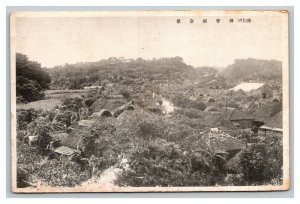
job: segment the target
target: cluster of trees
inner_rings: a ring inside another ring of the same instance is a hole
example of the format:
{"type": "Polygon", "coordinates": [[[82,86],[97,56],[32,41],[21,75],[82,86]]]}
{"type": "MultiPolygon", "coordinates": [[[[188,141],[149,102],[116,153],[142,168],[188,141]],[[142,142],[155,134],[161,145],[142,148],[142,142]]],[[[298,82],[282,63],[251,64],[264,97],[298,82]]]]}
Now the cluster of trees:
{"type": "Polygon", "coordinates": [[[29,102],[39,100],[43,98],[44,97],[43,90],[47,89],[48,88],[51,81],[51,79],[48,73],[43,69],[39,63],[34,61],[30,61],[26,55],[17,52],[16,57],[16,89],[17,101],[20,102],[29,102]]]}
{"type": "Polygon", "coordinates": [[[278,82],[278,84],[281,84],[282,72],[282,63],[281,61],[273,60],[262,60],[249,58],[247,59],[236,59],[234,63],[230,65],[220,73],[222,74],[220,75],[224,76],[229,84],[234,84],[234,85],[241,82],[241,81],[245,81],[256,80],[265,82],[272,81],[278,82]]]}
{"type": "Polygon", "coordinates": [[[196,71],[192,66],[186,65],[181,57],[175,57],[173,58],[165,58],[146,60],[140,58],[133,60],[126,60],[122,58],[111,58],[95,62],[91,62],[71,64],[66,64],[62,66],[57,66],[50,70],[50,74],[52,78],[52,86],[55,88],[80,89],[85,86],[94,85],[103,85],[109,83],[114,83],[116,82],[124,84],[131,84],[138,80],[146,80],[150,81],[155,80],[173,81],[175,80],[181,82],[186,78],[195,76],[196,71]]]}

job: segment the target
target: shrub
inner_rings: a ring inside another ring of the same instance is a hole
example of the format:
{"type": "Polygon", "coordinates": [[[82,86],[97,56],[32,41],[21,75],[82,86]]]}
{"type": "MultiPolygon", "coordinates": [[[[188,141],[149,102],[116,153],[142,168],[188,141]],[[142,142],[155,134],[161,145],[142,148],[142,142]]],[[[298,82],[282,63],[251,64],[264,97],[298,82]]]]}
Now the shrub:
{"type": "Polygon", "coordinates": [[[177,112],[173,114],[180,114],[189,118],[202,118],[202,111],[200,111],[192,108],[191,109],[187,109],[175,110],[177,112]]]}
{"type": "Polygon", "coordinates": [[[65,108],[65,109],[74,111],[78,112],[80,108],[84,106],[85,104],[82,98],[76,97],[74,98],[68,98],[63,100],[63,104],[62,104],[65,108]]]}
{"type": "Polygon", "coordinates": [[[120,94],[124,96],[125,99],[130,100],[131,99],[131,95],[130,92],[124,89],[123,88],[120,92],[120,94]]]}
{"type": "Polygon", "coordinates": [[[43,122],[44,123],[38,124],[37,129],[37,134],[38,138],[37,142],[38,144],[38,148],[39,152],[43,155],[47,155],[49,152],[48,148],[47,148],[51,141],[50,133],[51,129],[51,128],[47,123],[43,122]]]}
{"type": "Polygon", "coordinates": [[[24,188],[30,186],[28,182],[29,178],[28,172],[22,168],[18,167],[17,170],[17,188],[24,188]]]}
{"type": "Polygon", "coordinates": [[[183,150],[180,146],[173,142],[168,142],[162,139],[157,139],[148,143],[140,144],[136,151],[132,155],[129,162],[130,169],[123,172],[118,178],[117,183],[122,186],[176,186],[202,186],[215,185],[216,183],[221,181],[219,172],[217,168],[214,164],[214,159],[211,157],[207,157],[199,153],[197,154],[183,150]]]}
{"type": "Polygon", "coordinates": [[[184,99],[177,105],[183,108],[192,108],[197,110],[201,110],[201,111],[205,110],[206,106],[203,102],[199,101],[195,101],[187,99],[184,99]]]}
{"type": "Polygon", "coordinates": [[[249,183],[258,185],[267,183],[271,183],[273,179],[282,180],[282,167],[283,163],[282,158],[283,158],[282,153],[282,145],[280,141],[275,137],[271,137],[262,140],[257,143],[252,144],[245,152],[245,156],[242,162],[244,168],[245,180],[249,183]]]}

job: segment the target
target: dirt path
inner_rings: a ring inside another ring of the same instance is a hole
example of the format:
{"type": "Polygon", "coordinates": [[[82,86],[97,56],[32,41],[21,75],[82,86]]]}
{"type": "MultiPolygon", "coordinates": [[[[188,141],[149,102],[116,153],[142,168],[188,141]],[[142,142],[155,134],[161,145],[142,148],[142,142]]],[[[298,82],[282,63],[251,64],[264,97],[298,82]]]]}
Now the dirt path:
{"type": "Polygon", "coordinates": [[[92,178],[87,181],[82,183],[81,186],[87,186],[92,187],[90,186],[101,187],[112,187],[116,186],[114,183],[117,178],[118,174],[120,174],[122,171],[122,169],[113,166],[105,170],[100,174],[99,178],[92,178]]]}
{"type": "MultiPolygon", "coordinates": [[[[115,187],[117,186],[113,183],[117,180],[118,175],[122,173],[123,169],[117,167],[118,165],[114,165],[107,169],[102,172],[99,177],[95,178],[92,178],[87,181],[82,183],[81,186],[87,186],[92,187],[90,186],[101,187],[115,187]]],[[[126,159],[122,159],[119,165],[120,165],[125,169],[128,169],[128,160],[126,159]]]]}

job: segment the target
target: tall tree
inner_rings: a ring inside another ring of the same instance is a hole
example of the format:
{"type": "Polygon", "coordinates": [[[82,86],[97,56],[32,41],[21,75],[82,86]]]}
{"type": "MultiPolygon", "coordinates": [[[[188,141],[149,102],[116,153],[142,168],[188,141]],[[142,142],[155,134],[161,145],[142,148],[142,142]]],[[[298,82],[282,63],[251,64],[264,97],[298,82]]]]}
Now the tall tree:
{"type": "Polygon", "coordinates": [[[34,61],[30,61],[27,56],[23,54],[17,53],[16,56],[16,84],[17,82],[16,91],[17,97],[22,99],[24,102],[28,102],[38,100],[43,98],[44,94],[43,95],[43,90],[47,89],[51,81],[51,78],[47,72],[42,68],[40,63],[34,61]]]}

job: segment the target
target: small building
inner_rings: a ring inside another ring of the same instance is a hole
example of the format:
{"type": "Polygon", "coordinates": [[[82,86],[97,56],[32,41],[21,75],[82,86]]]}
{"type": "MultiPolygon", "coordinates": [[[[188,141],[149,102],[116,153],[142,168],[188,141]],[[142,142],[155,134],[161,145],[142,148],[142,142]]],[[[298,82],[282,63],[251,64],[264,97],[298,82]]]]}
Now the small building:
{"type": "Polygon", "coordinates": [[[82,153],[78,150],[70,148],[66,146],[61,146],[53,150],[54,154],[55,152],[55,157],[60,158],[60,160],[64,161],[65,163],[68,159],[69,160],[70,157],[75,154],[79,154],[82,153]]]}
{"type": "Polygon", "coordinates": [[[211,103],[215,102],[215,99],[212,97],[210,97],[207,99],[207,103],[211,103]]]}
{"type": "Polygon", "coordinates": [[[269,119],[278,113],[282,110],[282,105],[280,102],[272,100],[274,101],[266,103],[260,105],[252,115],[254,118],[254,126],[255,124],[258,128],[259,127],[263,125],[268,122],[269,119]]]}
{"type": "Polygon", "coordinates": [[[260,95],[262,99],[271,98],[273,97],[273,90],[271,87],[264,83],[254,83],[243,82],[228,90],[237,91],[241,90],[244,91],[246,94],[251,95],[260,95]]]}
{"type": "Polygon", "coordinates": [[[267,137],[270,136],[283,136],[283,132],[282,125],[283,127],[282,120],[282,111],[281,111],[269,119],[266,124],[265,124],[259,128],[258,133],[259,136],[267,137]]]}
{"type": "Polygon", "coordinates": [[[133,110],[135,109],[134,102],[132,101],[129,102],[117,108],[113,111],[112,110],[112,115],[115,117],[117,117],[125,111],[128,110],[133,110]]]}
{"type": "Polygon", "coordinates": [[[252,128],[253,124],[253,121],[254,117],[243,112],[234,108],[224,108],[224,119],[231,122],[236,126],[241,129],[252,128]]]}

